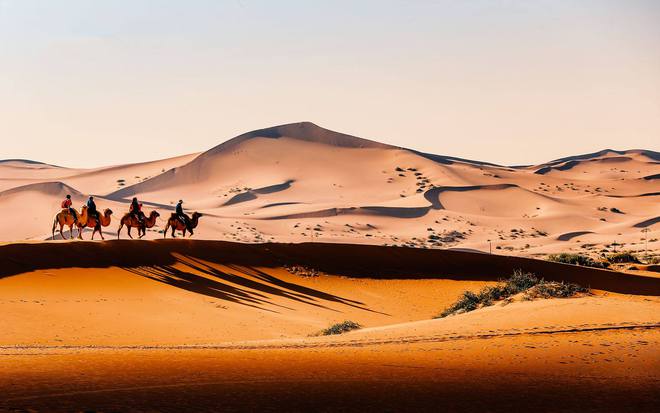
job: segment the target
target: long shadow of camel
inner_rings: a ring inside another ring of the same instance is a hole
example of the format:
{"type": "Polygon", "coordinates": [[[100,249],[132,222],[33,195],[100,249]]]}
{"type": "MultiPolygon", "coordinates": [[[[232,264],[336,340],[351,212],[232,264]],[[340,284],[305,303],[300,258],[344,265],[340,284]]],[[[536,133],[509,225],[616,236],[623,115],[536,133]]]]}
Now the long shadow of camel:
{"type": "Polygon", "coordinates": [[[171,265],[160,265],[133,267],[121,267],[126,271],[191,292],[272,312],[278,312],[262,307],[268,305],[291,310],[292,308],[273,303],[266,294],[333,311],[338,311],[320,303],[321,300],[345,305],[366,311],[389,315],[368,308],[361,302],[344,298],[311,288],[284,281],[274,276],[254,268],[233,265],[227,266],[238,273],[243,273],[262,281],[222,271],[192,257],[178,257],[177,261],[193,270],[205,275],[205,276],[182,270],[171,265]]]}

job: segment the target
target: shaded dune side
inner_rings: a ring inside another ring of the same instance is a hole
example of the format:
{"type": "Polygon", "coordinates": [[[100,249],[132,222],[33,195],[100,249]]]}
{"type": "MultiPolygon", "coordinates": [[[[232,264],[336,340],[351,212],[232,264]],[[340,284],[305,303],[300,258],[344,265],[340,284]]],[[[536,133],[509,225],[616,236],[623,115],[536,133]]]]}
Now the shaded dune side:
{"type": "Polygon", "coordinates": [[[353,215],[384,216],[398,218],[419,218],[425,215],[431,210],[439,210],[446,209],[440,200],[440,194],[447,192],[460,192],[501,190],[510,189],[516,189],[537,197],[555,201],[555,199],[546,195],[538,194],[534,193],[514,184],[497,184],[491,185],[455,186],[456,187],[446,186],[433,188],[424,192],[424,197],[431,205],[427,206],[413,207],[364,206],[360,207],[332,208],[292,214],[274,216],[264,219],[293,219],[320,218],[331,217],[341,215],[353,215]]]}
{"type": "Polygon", "coordinates": [[[605,149],[603,150],[586,154],[571,156],[558,159],[551,161],[546,163],[546,165],[555,165],[570,161],[579,160],[588,160],[605,156],[611,154],[622,155],[639,154],[645,156],[650,159],[656,161],[660,160],[660,152],[653,151],[649,150],[638,149],[622,150],[605,149]]]}
{"type": "Polygon", "coordinates": [[[58,181],[54,182],[42,182],[30,184],[13,188],[0,192],[0,197],[15,194],[19,194],[27,192],[38,192],[46,195],[59,196],[63,196],[67,194],[74,196],[82,197],[84,195],[68,185],[58,181]]]}
{"type": "Polygon", "coordinates": [[[290,219],[324,218],[342,215],[378,216],[398,218],[418,218],[427,214],[431,207],[397,207],[375,206],[367,206],[363,207],[331,208],[306,212],[275,216],[263,218],[267,220],[290,219]]]}
{"type": "Polygon", "coordinates": [[[625,162],[633,160],[632,158],[624,156],[617,157],[605,158],[599,159],[579,160],[575,160],[567,161],[566,163],[555,166],[549,166],[543,167],[535,171],[535,174],[539,174],[544,175],[553,170],[564,171],[570,170],[577,166],[582,165],[588,162],[609,163],[618,163],[625,162]]]}
{"type": "Polygon", "coordinates": [[[573,231],[575,232],[570,232],[562,234],[557,237],[557,240],[562,241],[568,241],[579,236],[580,236],[593,233],[592,231],[573,231]]]}
{"type": "Polygon", "coordinates": [[[431,208],[438,210],[445,209],[438,196],[444,192],[462,192],[480,190],[496,190],[512,188],[519,188],[519,186],[514,184],[497,184],[495,185],[482,185],[466,186],[448,187],[448,186],[432,188],[424,193],[425,199],[431,203],[431,208]]]}
{"type": "Polygon", "coordinates": [[[660,222],[660,216],[656,216],[658,217],[651,218],[640,222],[633,225],[633,227],[638,228],[645,228],[651,226],[660,222]]]}
{"type": "Polygon", "coordinates": [[[283,191],[290,188],[292,183],[296,181],[291,179],[281,183],[255,189],[249,190],[243,193],[238,194],[234,196],[221,206],[228,206],[257,199],[258,195],[262,195],[274,193],[283,191]]]}
{"type": "Polygon", "coordinates": [[[660,279],[586,267],[575,266],[519,257],[494,255],[451,250],[432,250],[362,245],[313,243],[293,244],[245,244],[217,241],[182,240],[133,241],[127,240],[114,240],[101,243],[90,242],[9,244],[0,247],[0,278],[40,269],[63,268],[96,268],[113,266],[127,268],[156,265],[171,265],[177,262],[177,254],[200,259],[219,264],[229,264],[253,267],[280,267],[284,265],[304,265],[327,273],[352,277],[383,279],[423,279],[433,278],[492,281],[509,275],[516,269],[532,272],[548,280],[569,281],[593,288],[627,294],[660,295],[660,279]]]}
{"type": "Polygon", "coordinates": [[[507,183],[503,184],[482,185],[462,186],[445,186],[432,188],[424,193],[424,198],[431,203],[431,208],[436,210],[449,209],[441,202],[441,196],[443,193],[458,192],[473,192],[477,193],[484,192],[483,196],[479,199],[483,200],[489,200],[492,196],[485,193],[485,191],[496,191],[511,190],[516,191],[522,196],[536,200],[542,200],[556,202],[560,202],[555,198],[544,194],[540,194],[530,191],[515,184],[507,183]]]}

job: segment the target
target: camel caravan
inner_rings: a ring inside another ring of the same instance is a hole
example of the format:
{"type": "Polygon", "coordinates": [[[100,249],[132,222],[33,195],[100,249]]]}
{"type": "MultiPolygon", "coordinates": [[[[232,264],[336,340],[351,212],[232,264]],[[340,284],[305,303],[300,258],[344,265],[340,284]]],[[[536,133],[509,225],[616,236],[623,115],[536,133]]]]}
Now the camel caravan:
{"type": "MultiPolygon", "coordinates": [[[[66,239],[64,233],[65,226],[69,228],[69,239],[74,239],[74,229],[78,230],[78,239],[83,239],[82,235],[84,228],[93,228],[91,239],[93,240],[97,231],[104,240],[102,228],[110,225],[113,211],[107,208],[101,214],[97,209],[93,196],[90,196],[79,212],[72,206],[71,195],[67,195],[61,206],[61,211],[57,213],[54,219],[52,229],[52,239],[55,240],[55,233],[58,226],[61,239],[66,239]]],[[[138,202],[137,198],[133,198],[128,212],[124,214],[119,222],[119,227],[117,231],[117,236],[119,240],[121,231],[126,226],[128,236],[133,239],[131,231],[133,227],[137,229],[138,238],[145,237],[147,229],[155,227],[160,214],[154,210],[150,212],[148,216],[142,212],[142,203],[138,202]]],[[[188,232],[192,236],[202,214],[198,212],[194,212],[191,217],[183,212],[183,201],[179,200],[175,210],[167,220],[163,234],[165,238],[170,228],[172,238],[176,238],[176,231],[181,231],[184,238],[188,232]]]]}

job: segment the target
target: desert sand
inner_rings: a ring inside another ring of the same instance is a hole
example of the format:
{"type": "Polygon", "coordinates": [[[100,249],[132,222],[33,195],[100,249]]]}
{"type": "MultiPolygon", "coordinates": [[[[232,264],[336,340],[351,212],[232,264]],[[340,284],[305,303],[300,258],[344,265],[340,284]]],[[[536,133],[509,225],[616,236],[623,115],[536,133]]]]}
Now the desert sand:
{"type": "Polygon", "coordinates": [[[28,160],[0,160],[0,240],[0,411],[444,411],[654,411],[660,401],[660,272],[651,262],[660,250],[660,153],[648,150],[608,150],[525,166],[506,166],[420,152],[334,132],[306,122],[252,131],[205,151],[164,160],[92,169],[76,169],[28,160]],[[511,275],[517,269],[548,280],[576,283],[592,290],[569,298],[515,299],[444,318],[435,318],[465,291],[477,291],[511,275]],[[91,193],[100,210],[112,209],[114,221],[104,229],[105,241],[50,240],[53,220],[65,195],[70,193],[78,210],[91,193]],[[648,256],[645,264],[611,266],[610,270],[548,262],[546,255],[559,252],[578,252],[595,258],[620,249],[648,256]],[[144,203],[145,213],[156,209],[161,216],[143,240],[117,239],[118,221],[134,195],[144,203]],[[162,240],[165,220],[182,197],[187,211],[203,213],[193,239],[162,240]],[[321,330],[349,319],[362,327],[340,335],[320,336],[321,330]]]}
{"type": "Polygon", "coordinates": [[[213,241],[176,240],[62,243],[31,242],[0,245],[0,309],[2,313],[0,345],[0,409],[116,411],[130,409],[147,411],[214,410],[242,411],[253,410],[435,410],[440,407],[457,411],[527,409],[601,411],[605,409],[651,411],[657,401],[660,360],[657,352],[660,336],[660,279],[651,275],[629,274],[529,259],[461,251],[323,243],[254,245],[213,241]],[[549,280],[564,279],[593,287],[592,294],[575,298],[516,301],[441,319],[433,318],[462,292],[492,284],[515,269],[533,271],[549,280]],[[364,328],[337,336],[317,336],[320,330],[343,319],[358,322],[364,328]],[[292,267],[315,268],[319,273],[308,277],[292,267]]]}

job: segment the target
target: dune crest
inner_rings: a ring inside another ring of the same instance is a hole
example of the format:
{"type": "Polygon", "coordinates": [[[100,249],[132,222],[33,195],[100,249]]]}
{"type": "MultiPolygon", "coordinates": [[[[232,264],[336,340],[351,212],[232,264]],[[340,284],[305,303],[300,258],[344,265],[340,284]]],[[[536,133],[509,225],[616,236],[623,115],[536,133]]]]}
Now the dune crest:
{"type": "MultiPolygon", "coordinates": [[[[30,225],[10,225],[15,216],[0,217],[0,224],[12,229],[2,234],[2,240],[47,239],[46,231],[64,193],[71,193],[78,208],[87,194],[97,195],[101,204],[121,214],[132,197],[137,196],[148,210],[157,209],[165,217],[180,198],[189,212],[196,210],[205,215],[194,237],[247,242],[277,241],[282,242],[320,241],[414,246],[429,248],[457,248],[529,256],[571,251],[595,255],[618,248],[641,251],[647,247],[652,251],[660,250],[660,227],[657,223],[659,152],[644,150],[605,150],[557,159],[539,165],[507,166],[402,148],[326,129],[306,121],[253,130],[235,137],[202,153],[156,161],[86,170],[67,169],[24,160],[8,160],[0,163],[0,205],[11,210],[30,225]],[[27,217],[24,205],[38,205],[27,217]],[[649,230],[643,243],[641,229],[649,230]]],[[[146,238],[157,238],[165,223],[161,217],[146,238]]]]}

